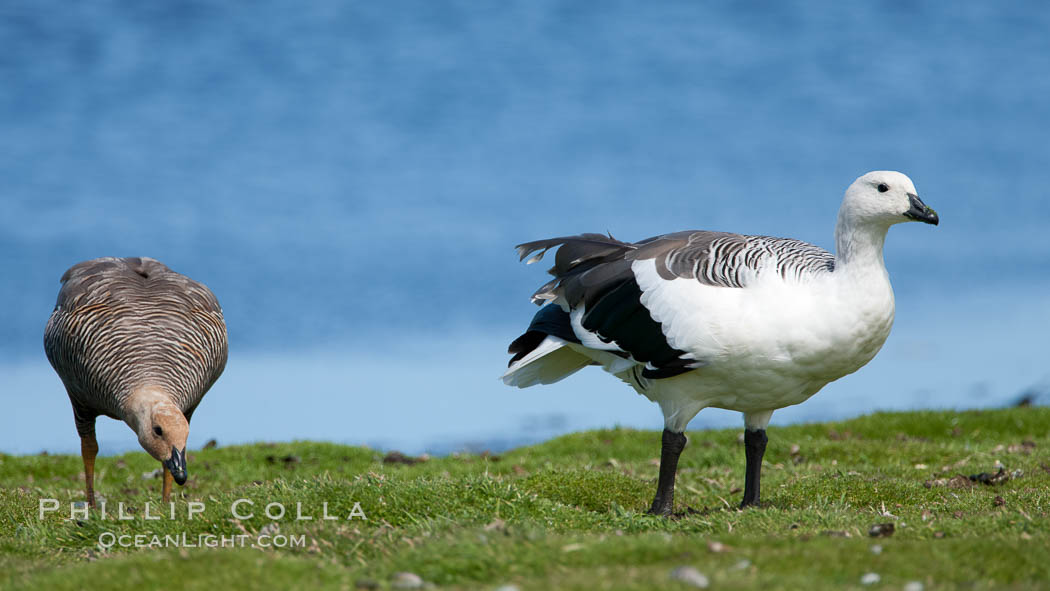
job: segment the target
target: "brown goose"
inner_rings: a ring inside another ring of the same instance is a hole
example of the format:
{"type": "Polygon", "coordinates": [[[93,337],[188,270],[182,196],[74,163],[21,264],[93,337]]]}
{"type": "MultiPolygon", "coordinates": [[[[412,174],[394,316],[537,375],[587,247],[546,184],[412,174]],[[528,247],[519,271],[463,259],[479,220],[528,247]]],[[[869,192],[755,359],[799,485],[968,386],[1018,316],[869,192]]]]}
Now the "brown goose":
{"type": "Polygon", "coordinates": [[[215,296],[206,286],[173,271],[155,259],[106,257],[79,263],[65,272],[55,308],[47,324],[44,337],[46,356],[64,383],[73,408],[76,427],[81,439],[87,502],[94,507],[93,474],[98,445],[95,436],[95,420],[100,414],[126,422],[136,433],[142,448],[163,464],[163,502],[169,502],[172,480],[181,485],[187,480],[185,452],[190,419],[201,399],[222,373],[227,360],[227,336],[222,311],[215,296]]]}

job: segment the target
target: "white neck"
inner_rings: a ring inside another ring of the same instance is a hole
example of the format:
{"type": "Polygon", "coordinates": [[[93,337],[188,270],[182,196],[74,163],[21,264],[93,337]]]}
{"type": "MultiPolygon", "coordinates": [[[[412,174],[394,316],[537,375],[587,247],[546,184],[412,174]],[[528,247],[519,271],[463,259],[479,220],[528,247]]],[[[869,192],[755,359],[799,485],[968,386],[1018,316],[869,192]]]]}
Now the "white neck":
{"type": "Polygon", "coordinates": [[[876,223],[859,224],[850,217],[840,212],[836,229],[836,271],[842,270],[851,275],[874,273],[888,277],[884,262],[883,249],[889,226],[876,223]]]}

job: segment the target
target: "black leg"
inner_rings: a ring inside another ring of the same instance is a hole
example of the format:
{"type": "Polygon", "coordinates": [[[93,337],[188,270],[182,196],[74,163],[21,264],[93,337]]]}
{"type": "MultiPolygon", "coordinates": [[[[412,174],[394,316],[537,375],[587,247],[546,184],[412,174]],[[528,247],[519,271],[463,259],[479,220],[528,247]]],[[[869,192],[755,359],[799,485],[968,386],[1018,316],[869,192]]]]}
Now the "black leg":
{"type": "Polygon", "coordinates": [[[745,448],[746,460],[744,496],[740,508],[759,505],[760,497],[760,476],[762,461],[768,439],[764,429],[757,430],[745,430],[745,448]]]}
{"type": "Polygon", "coordinates": [[[686,436],[682,433],[676,433],[666,429],[662,433],[662,447],[658,488],[649,513],[655,515],[669,516],[673,513],[674,488],[678,459],[687,442],[686,436]]]}

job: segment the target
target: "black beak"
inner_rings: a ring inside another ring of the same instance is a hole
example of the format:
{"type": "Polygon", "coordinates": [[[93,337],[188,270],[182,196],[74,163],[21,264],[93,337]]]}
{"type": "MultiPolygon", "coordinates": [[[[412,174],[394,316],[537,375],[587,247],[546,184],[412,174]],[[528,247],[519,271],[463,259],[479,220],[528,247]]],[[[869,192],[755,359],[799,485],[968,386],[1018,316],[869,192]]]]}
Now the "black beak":
{"type": "Polygon", "coordinates": [[[910,209],[904,213],[905,217],[926,223],[935,225],[939,225],[939,218],[937,213],[926,205],[917,195],[909,193],[908,195],[910,202],[910,209]]]}
{"type": "Polygon", "coordinates": [[[184,450],[179,450],[173,446],[171,457],[167,460],[163,461],[163,464],[173,476],[175,482],[180,485],[184,485],[187,480],[186,459],[184,450]]]}

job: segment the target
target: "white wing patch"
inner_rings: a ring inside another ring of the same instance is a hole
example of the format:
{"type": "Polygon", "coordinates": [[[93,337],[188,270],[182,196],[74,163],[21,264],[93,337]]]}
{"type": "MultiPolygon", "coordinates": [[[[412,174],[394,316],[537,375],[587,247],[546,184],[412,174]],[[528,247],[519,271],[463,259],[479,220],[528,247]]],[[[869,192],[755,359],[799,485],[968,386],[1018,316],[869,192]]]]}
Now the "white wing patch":
{"type": "Polygon", "coordinates": [[[614,341],[606,341],[602,339],[594,332],[590,331],[583,327],[582,323],[582,319],[586,312],[585,306],[580,306],[570,311],[570,323],[574,333],[584,346],[594,349],[608,351],[626,352],[614,341]]]}
{"type": "Polygon", "coordinates": [[[739,308],[740,294],[747,288],[730,288],[705,285],[694,279],[681,278],[672,280],[663,279],[657,272],[654,260],[641,260],[633,263],[632,269],[642,293],[641,302],[649,311],[654,320],[658,322],[670,346],[685,352],[688,358],[697,360],[697,367],[707,365],[724,354],[725,348],[713,318],[738,318],[743,311],[739,308]]]}
{"type": "Polygon", "coordinates": [[[707,364],[733,359],[737,363],[789,361],[794,356],[819,349],[827,323],[823,319],[827,310],[818,310],[816,293],[825,293],[830,288],[824,278],[814,281],[802,282],[783,279],[773,266],[765,266],[754,272],[746,287],[732,288],[705,285],[690,279],[667,280],[660,277],[653,261],[636,261],[631,268],[642,291],[641,301],[661,327],[670,345],[707,364]],[[811,319],[803,323],[798,319],[811,319]]]}
{"type": "Polygon", "coordinates": [[[590,359],[565,346],[568,342],[553,336],[547,336],[535,349],[509,367],[507,371],[501,378],[506,385],[523,388],[539,384],[552,384],[576,372],[590,364],[590,359]]]}

